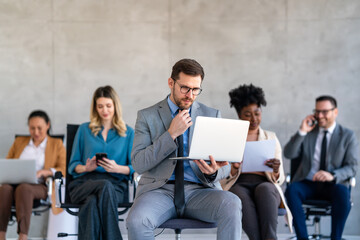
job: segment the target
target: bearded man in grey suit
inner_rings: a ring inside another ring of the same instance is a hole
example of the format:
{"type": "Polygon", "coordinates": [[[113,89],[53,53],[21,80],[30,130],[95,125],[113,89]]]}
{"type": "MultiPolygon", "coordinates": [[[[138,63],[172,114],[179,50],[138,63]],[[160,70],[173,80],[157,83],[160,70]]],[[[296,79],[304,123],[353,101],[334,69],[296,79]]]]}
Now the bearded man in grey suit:
{"type": "Polygon", "coordinates": [[[154,229],[169,219],[180,217],[196,219],[209,222],[216,222],[218,227],[217,232],[217,239],[241,239],[241,203],[238,197],[229,192],[222,191],[219,180],[229,175],[230,165],[226,162],[218,162],[210,155],[210,164],[201,159],[192,161],[175,160],[169,159],[178,155],[187,156],[191,143],[194,124],[197,116],[220,117],[220,112],[195,101],[196,97],[202,92],[201,86],[204,76],[203,67],[193,59],[181,59],[173,67],[171,76],[168,80],[168,85],[171,92],[165,99],[150,107],[139,111],[137,117],[132,155],[132,166],[141,176],[137,189],[135,200],[127,219],[128,236],[130,240],[154,239],[154,229]],[[184,196],[175,196],[180,178],[184,181],[183,190],[184,196]],[[178,166],[183,168],[183,175],[177,172],[178,166]],[[175,203],[183,198],[182,203],[175,203]]]}
{"type": "Polygon", "coordinates": [[[302,122],[299,130],[290,140],[286,145],[284,149],[284,154],[287,158],[299,161],[299,166],[293,178],[292,184],[288,187],[285,194],[288,202],[288,205],[293,215],[294,226],[296,231],[297,239],[308,239],[308,235],[305,223],[305,215],[302,206],[303,201],[310,198],[312,199],[316,198],[330,200],[332,203],[331,239],[341,239],[346,220],[351,208],[350,195],[350,190],[348,186],[348,179],[355,176],[359,157],[358,148],[358,143],[354,132],[342,126],[335,121],[338,114],[337,103],[334,97],[328,96],[321,96],[316,99],[316,106],[314,111],[314,115],[308,115],[302,122]]]}

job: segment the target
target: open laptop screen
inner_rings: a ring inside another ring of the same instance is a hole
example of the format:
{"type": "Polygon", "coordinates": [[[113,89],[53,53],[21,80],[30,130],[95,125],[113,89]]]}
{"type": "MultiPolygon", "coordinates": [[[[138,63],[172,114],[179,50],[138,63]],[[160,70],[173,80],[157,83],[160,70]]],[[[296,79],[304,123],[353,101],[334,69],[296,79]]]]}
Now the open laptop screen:
{"type": "Polygon", "coordinates": [[[181,159],[188,160],[200,159],[209,160],[209,155],[212,155],[216,161],[242,162],[249,125],[248,121],[229,119],[198,116],[196,120],[192,140],[188,157],[178,158],[170,158],[181,160],[181,159]]]}
{"type": "Polygon", "coordinates": [[[0,159],[0,184],[11,184],[30,183],[35,184],[37,183],[36,172],[36,161],[34,160],[12,159],[0,159]]]}

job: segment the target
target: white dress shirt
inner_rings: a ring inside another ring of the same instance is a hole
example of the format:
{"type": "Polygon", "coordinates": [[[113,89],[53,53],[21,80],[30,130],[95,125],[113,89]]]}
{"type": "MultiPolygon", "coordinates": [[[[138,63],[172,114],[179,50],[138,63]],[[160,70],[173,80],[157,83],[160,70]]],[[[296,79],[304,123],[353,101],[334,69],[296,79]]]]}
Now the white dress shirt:
{"type": "Polygon", "coordinates": [[[334,124],[327,129],[319,127],[319,132],[316,140],[315,149],[314,153],[313,158],[311,169],[309,173],[306,178],[307,179],[312,181],[314,174],[319,171],[320,167],[320,163],[321,149],[322,142],[325,130],[328,132],[326,136],[327,140],[327,154],[328,152],[330,140],[336,126],[336,122],[334,122],[334,124]]]}
{"type": "Polygon", "coordinates": [[[45,137],[45,139],[37,146],[35,146],[33,141],[32,138],[29,142],[29,143],[24,149],[19,158],[21,159],[28,160],[36,160],[36,170],[38,171],[44,168],[45,158],[45,152],[47,141],[47,137],[45,137]]]}

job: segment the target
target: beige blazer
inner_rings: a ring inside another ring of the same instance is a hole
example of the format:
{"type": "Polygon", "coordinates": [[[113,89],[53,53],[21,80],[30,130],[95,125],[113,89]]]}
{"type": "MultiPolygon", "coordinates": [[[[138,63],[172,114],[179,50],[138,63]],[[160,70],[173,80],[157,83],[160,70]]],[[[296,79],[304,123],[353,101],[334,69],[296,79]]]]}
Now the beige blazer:
{"type": "MultiPolygon", "coordinates": [[[[292,231],[293,233],[292,226],[292,215],[286,203],[284,195],[282,190],[280,186],[284,181],[285,177],[282,158],[282,151],[281,146],[274,132],[264,130],[260,128],[259,130],[259,134],[258,141],[275,139],[276,141],[275,158],[279,159],[281,164],[280,171],[280,175],[278,179],[275,179],[272,173],[273,172],[265,172],[266,177],[268,181],[273,183],[278,191],[280,195],[281,199],[280,208],[285,208],[286,212],[285,219],[289,227],[291,233],[292,231]]],[[[233,177],[231,174],[226,178],[220,181],[222,188],[227,191],[228,190],[235,184],[237,180],[241,173],[241,164],[239,170],[233,177]]]]}
{"type": "MultiPolygon", "coordinates": [[[[65,172],[66,164],[66,151],[61,139],[53,138],[48,136],[48,140],[46,145],[45,154],[45,158],[44,169],[48,169],[53,168],[57,171],[61,171],[65,177],[66,170],[65,172]]],[[[22,136],[16,138],[13,144],[10,149],[6,158],[15,158],[15,159],[19,158],[24,149],[30,141],[30,136],[22,136]]],[[[60,213],[63,210],[60,208],[56,208],[54,204],[55,204],[55,194],[52,194],[52,210],[54,214],[60,213]]],[[[54,185],[53,188],[54,190],[54,185]]]]}

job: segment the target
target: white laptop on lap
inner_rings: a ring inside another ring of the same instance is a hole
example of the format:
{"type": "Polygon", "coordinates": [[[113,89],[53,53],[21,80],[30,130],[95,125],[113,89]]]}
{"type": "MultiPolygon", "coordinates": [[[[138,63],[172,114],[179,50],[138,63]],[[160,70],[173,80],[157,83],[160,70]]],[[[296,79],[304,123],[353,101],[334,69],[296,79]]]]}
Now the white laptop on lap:
{"type": "Polygon", "coordinates": [[[242,162],[249,125],[248,121],[229,119],[198,116],[196,119],[191,145],[188,157],[175,157],[169,159],[184,160],[194,160],[198,159],[209,160],[209,155],[212,155],[216,161],[242,162]]]}
{"type": "Polygon", "coordinates": [[[30,183],[35,184],[37,183],[36,172],[36,161],[34,160],[12,159],[0,159],[0,184],[11,184],[30,183]]]}

